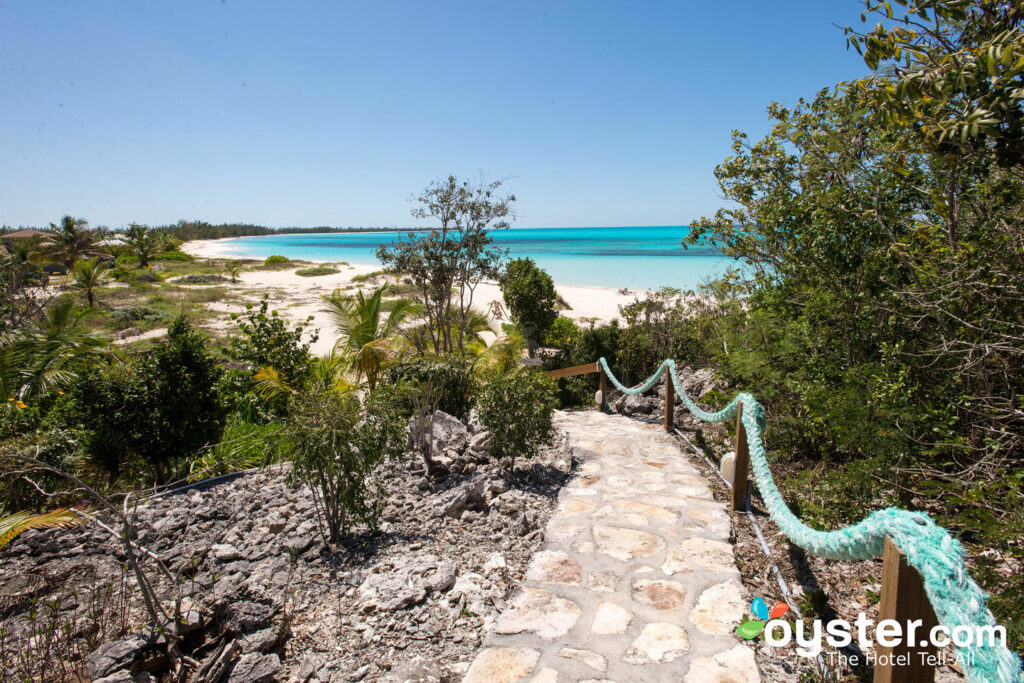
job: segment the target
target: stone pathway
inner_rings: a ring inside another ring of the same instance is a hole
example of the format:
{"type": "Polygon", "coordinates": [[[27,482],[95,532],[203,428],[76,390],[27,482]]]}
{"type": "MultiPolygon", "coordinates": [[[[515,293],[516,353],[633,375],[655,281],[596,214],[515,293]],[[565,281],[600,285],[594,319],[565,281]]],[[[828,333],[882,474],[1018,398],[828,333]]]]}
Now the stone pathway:
{"type": "Polygon", "coordinates": [[[752,650],[735,635],[735,628],[748,607],[734,560],[729,517],[713,498],[708,486],[662,427],[592,411],[557,413],[556,426],[568,432],[576,456],[583,461],[576,478],[560,492],[559,505],[545,530],[545,547],[532,558],[519,592],[491,628],[463,683],[608,681],[617,682],[757,683],[760,679],[752,650]]]}

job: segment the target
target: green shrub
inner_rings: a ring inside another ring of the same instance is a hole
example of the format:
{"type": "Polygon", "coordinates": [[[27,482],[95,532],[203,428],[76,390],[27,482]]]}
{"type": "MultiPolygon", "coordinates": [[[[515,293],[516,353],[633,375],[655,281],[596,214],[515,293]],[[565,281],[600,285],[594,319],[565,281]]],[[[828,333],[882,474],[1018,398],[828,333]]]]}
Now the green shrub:
{"type": "Polygon", "coordinates": [[[460,417],[469,411],[474,387],[472,368],[469,363],[461,360],[435,357],[417,357],[413,359],[398,362],[390,366],[387,370],[388,381],[393,383],[406,382],[416,387],[430,384],[438,401],[438,409],[453,416],[460,417]]]}
{"type": "Polygon", "coordinates": [[[208,341],[190,328],[183,316],[170,326],[166,340],[157,344],[149,354],[136,358],[128,367],[94,371],[83,375],[74,388],[74,416],[86,432],[85,453],[94,464],[114,478],[131,455],[141,456],[152,465],[156,483],[161,484],[167,480],[173,462],[192,456],[203,447],[219,440],[225,413],[223,404],[217,392],[220,371],[209,350],[208,341]]]}
{"type": "Polygon", "coordinates": [[[297,270],[296,275],[307,277],[321,276],[323,275],[334,274],[340,272],[337,268],[324,266],[315,267],[297,270]]]}
{"type": "Polygon", "coordinates": [[[547,348],[552,348],[560,350],[568,349],[571,345],[575,343],[581,333],[579,326],[572,320],[563,316],[558,316],[548,329],[543,338],[543,346],[547,348]]]}
{"type": "Polygon", "coordinates": [[[319,338],[315,330],[307,342],[303,342],[303,336],[312,317],[307,318],[306,322],[291,325],[274,310],[269,310],[269,297],[265,295],[259,304],[246,304],[244,314],[231,314],[240,334],[232,338],[230,344],[232,358],[249,364],[249,369],[254,372],[269,366],[274,367],[289,383],[294,384],[304,374],[310,359],[309,346],[319,338]]]}
{"type": "Polygon", "coordinates": [[[120,265],[120,257],[119,257],[116,265],[111,272],[111,277],[118,282],[127,282],[131,280],[133,275],[133,270],[128,268],[124,265],[120,265]]]}
{"type": "Polygon", "coordinates": [[[221,275],[213,274],[200,274],[194,273],[178,278],[173,282],[176,284],[218,284],[227,282],[229,280],[221,275]]]}
{"type": "Polygon", "coordinates": [[[191,262],[195,260],[190,254],[176,250],[171,250],[156,254],[152,260],[161,261],[191,262]]]}
{"type": "Polygon", "coordinates": [[[538,344],[557,317],[555,305],[557,295],[550,275],[536,265],[531,258],[519,258],[509,262],[502,273],[500,280],[503,297],[512,319],[527,342],[529,353],[532,358],[538,344]]]}
{"type": "Polygon", "coordinates": [[[264,261],[264,265],[273,265],[278,264],[289,263],[290,259],[282,255],[272,255],[267,257],[264,261]]]}
{"type": "Polygon", "coordinates": [[[289,475],[289,483],[303,483],[309,486],[317,513],[321,533],[326,543],[332,546],[339,543],[352,521],[375,528],[382,506],[382,493],[378,479],[374,476],[385,458],[399,450],[404,443],[404,424],[387,412],[364,411],[355,394],[341,394],[333,392],[302,392],[294,396],[289,404],[289,417],[281,434],[292,446],[293,468],[289,475]]]}
{"type": "Polygon", "coordinates": [[[160,282],[161,280],[160,276],[150,271],[136,271],[131,275],[130,282],[133,284],[137,283],[142,284],[152,284],[160,282]]]}
{"type": "Polygon", "coordinates": [[[543,445],[549,442],[551,437],[553,412],[557,406],[556,386],[544,373],[528,369],[515,369],[493,378],[480,392],[477,403],[481,423],[488,428],[492,436],[492,452],[496,457],[509,460],[509,472],[514,473],[516,458],[534,458],[543,445]]]}

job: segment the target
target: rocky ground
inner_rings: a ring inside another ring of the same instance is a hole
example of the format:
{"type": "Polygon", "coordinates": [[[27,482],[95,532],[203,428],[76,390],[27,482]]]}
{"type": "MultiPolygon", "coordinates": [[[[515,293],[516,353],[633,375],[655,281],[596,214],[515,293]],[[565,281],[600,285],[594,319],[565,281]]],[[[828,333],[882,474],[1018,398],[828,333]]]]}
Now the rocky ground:
{"type": "MultiPolygon", "coordinates": [[[[387,500],[378,532],[357,529],[340,548],[327,548],[321,539],[309,490],[287,485],[285,469],[270,469],[163,495],[141,504],[136,511],[140,544],[163,559],[179,579],[174,586],[164,578],[156,584],[166,598],[176,590],[192,630],[181,647],[212,680],[263,681],[447,680],[466,670],[488,626],[505,606],[541,537],[559,489],[574,467],[562,436],[535,461],[521,464],[511,486],[501,467],[486,454],[487,434],[441,414],[434,436],[447,474],[428,479],[417,459],[391,463],[384,474],[387,500]]],[[[0,663],[12,678],[81,680],[82,675],[112,682],[158,679],[168,664],[159,647],[161,637],[138,630],[145,620],[133,576],[123,571],[124,555],[118,539],[93,524],[69,529],[27,532],[3,551],[4,570],[0,582],[0,663]]]]}

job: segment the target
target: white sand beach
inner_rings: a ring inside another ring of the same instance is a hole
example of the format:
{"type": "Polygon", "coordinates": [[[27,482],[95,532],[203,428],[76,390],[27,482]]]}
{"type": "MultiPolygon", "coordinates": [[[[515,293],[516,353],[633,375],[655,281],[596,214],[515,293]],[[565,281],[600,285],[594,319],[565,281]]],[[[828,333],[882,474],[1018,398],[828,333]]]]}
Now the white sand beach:
{"type": "MultiPolygon", "coordinates": [[[[330,323],[322,310],[321,297],[337,289],[376,286],[371,282],[353,283],[354,276],[380,271],[380,266],[373,264],[336,265],[338,273],[311,277],[297,276],[296,269],[268,270],[247,270],[242,272],[237,287],[244,288],[254,299],[264,293],[268,294],[280,314],[295,322],[313,316],[312,328],[320,328],[320,339],[310,348],[314,353],[323,354],[331,349],[334,339],[330,323]]],[[[620,308],[634,301],[640,292],[623,294],[612,288],[556,284],[556,290],[571,308],[560,312],[563,316],[582,321],[594,320],[610,321],[618,317],[620,308]]],[[[182,244],[181,250],[200,258],[216,259],[235,257],[217,246],[221,240],[198,240],[182,244]]],[[[492,302],[503,302],[499,286],[494,282],[484,282],[477,287],[474,298],[474,305],[482,310],[488,310],[492,302]]],[[[239,306],[212,302],[210,309],[226,312],[238,312],[239,306]]],[[[500,320],[491,322],[496,330],[500,329],[500,320]]]]}

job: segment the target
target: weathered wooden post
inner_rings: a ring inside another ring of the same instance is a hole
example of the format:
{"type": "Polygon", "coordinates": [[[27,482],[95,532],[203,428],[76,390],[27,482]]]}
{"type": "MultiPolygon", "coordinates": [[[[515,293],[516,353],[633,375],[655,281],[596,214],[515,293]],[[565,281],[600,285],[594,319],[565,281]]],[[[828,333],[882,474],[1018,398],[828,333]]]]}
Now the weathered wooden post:
{"type": "Polygon", "coordinates": [[[732,509],[744,511],[748,486],[749,466],[749,455],[746,431],[742,421],[742,402],[737,407],[735,442],[734,471],[732,493],[732,509]]]}
{"type": "Polygon", "coordinates": [[[599,362],[597,368],[599,375],[599,392],[601,397],[601,401],[599,407],[599,411],[603,413],[606,411],[605,406],[607,402],[606,385],[606,376],[604,371],[599,362]]]}
{"type": "Polygon", "coordinates": [[[897,621],[902,627],[902,639],[897,647],[886,647],[878,643],[877,634],[875,640],[876,663],[874,670],[874,683],[932,683],[934,679],[934,665],[927,662],[936,652],[929,638],[931,631],[938,622],[924,588],[923,580],[918,572],[908,564],[905,556],[887,536],[884,549],[881,593],[879,606],[878,623],[888,619],[897,621]],[[910,638],[908,632],[908,622],[922,621],[910,638]]]}
{"type": "Polygon", "coordinates": [[[665,404],[664,427],[666,431],[671,432],[674,427],[674,403],[675,399],[674,388],[672,381],[670,370],[666,369],[665,374],[665,404]]]}

